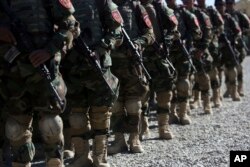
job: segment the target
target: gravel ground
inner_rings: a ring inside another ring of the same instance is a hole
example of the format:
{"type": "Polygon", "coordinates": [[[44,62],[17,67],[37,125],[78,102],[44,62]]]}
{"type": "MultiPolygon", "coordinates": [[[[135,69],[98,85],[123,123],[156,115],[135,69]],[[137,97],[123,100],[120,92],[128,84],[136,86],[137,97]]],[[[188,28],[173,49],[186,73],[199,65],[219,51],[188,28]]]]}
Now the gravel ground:
{"type": "Polygon", "coordinates": [[[213,109],[214,113],[213,115],[204,115],[201,109],[192,110],[191,112],[192,124],[187,126],[175,125],[171,125],[171,129],[175,136],[175,138],[168,141],[164,141],[157,139],[158,135],[157,130],[157,123],[153,114],[150,118],[150,127],[151,133],[150,137],[142,142],[145,152],[140,154],[123,153],[107,157],[112,167],[216,167],[222,167],[229,166],[229,160],[230,150],[250,150],[250,120],[249,122],[250,114],[250,87],[247,86],[250,79],[250,74],[246,72],[250,71],[250,56],[244,62],[244,73],[245,71],[244,81],[245,97],[239,102],[232,102],[231,99],[223,99],[223,107],[219,109],[213,109]]]}
{"type": "MultiPolygon", "coordinates": [[[[250,108],[250,87],[247,87],[248,83],[250,80],[250,74],[246,72],[250,70],[250,57],[247,57],[244,63],[244,70],[245,74],[244,79],[245,97],[239,102],[232,102],[231,99],[223,99],[223,107],[219,109],[213,109],[214,113],[213,115],[204,115],[201,109],[192,110],[191,112],[192,124],[187,126],[175,125],[171,125],[171,129],[175,136],[174,139],[168,141],[158,140],[157,123],[155,117],[155,112],[152,112],[150,119],[150,128],[151,134],[149,138],[145,139],[142,143],[144,149],[144,153],[138,154],[125,153],[108,156],[108,160],[112,167],[225,167],[229,166],[229,156],[231,150],[239,150],[243,151],[250,150],[250,108]]],[[[32,167],[44,167],[44,161],[33,163],[32,167]]],[[[113,136],[109,139],[112,140],[113,136]]]]}

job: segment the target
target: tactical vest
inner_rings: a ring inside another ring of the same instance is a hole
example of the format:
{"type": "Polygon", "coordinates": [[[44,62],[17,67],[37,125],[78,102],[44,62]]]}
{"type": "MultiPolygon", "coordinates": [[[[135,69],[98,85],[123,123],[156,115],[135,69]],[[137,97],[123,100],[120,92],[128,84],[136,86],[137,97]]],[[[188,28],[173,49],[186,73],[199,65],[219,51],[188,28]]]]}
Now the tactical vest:
{"type": "Polygon", "coordinates": [[[73,3],[74,6],[76,10],[74,14],[75,18],[80,22],[81,32],[82,35],[86,42],[89,46],[93,46],[98,44],[102,38],[103,36],[102,25],[100,19],[99,12],[96,5],[95,0],[74,0],[73,3]]]}
{"type": "Polygon", "coordinates": [[[224,29],[225,33],[230,40],[233,41],[235,33],[234,35],[234,33],[232,29],[233,28],[231,23],[229,22],[233,22],[232,18],[233,19],[231,15],[227,14],[225,14],[224,16],[223,14],[224,24],[224,29]]]}
{"type": "Polygon", "coordinates": [[[133,39],[137,38],[140,34],[140,31],[137,22],[135,7],[136,3],[135,5],[131,0],[127,0],[125,3],[119,4],[118,5],[118,9],[123,19],[124,23],[124,27],[131,39],[133,39]]]}
{"type": "Polygon", "coordinates": [[[30,34],[34,43],[37,48],[40,48],[47,44],[48,40],[50,37],[54,26],[51,22],[51,18],[49,16],[48,12],[44,6],[45,2],[44,0],[9,0],[10,8],[26,27],[26,31],[30,34]]]}

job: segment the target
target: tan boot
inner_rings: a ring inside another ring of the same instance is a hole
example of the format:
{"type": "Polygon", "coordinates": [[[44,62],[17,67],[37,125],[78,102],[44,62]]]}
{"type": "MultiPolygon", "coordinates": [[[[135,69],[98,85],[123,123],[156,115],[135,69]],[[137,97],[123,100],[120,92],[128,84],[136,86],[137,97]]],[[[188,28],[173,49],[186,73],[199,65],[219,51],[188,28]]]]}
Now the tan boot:
{"type": "Polygon", "coordinates": [[[75,146],[71,145],[71,139],[70,128],[66,128],[63,130],[64,136],[64,142],[65,140],[64,147],[64,154],[63,152],[64,159],[73,159],[75,155],[75,152],[74,147],[75,146]]]}
{"type": "Polygon", "coordinates": [[[148,121],[148,117],[142,114],[141,117],[141,122],[140,120],[141,125],[140,136],[140,140],[144,139],[142,138],[144,137],[149,138],[150,134],[149,125],[148,121]]]}
{"type": "Polygon", "coordinates": [[[62,161],[60,159],[56,158],[51,158],[48,162],[47,160],[46,167],[64,167],[64,165],[62,161]]]}
{"type": "Polygon", "coordinates": [[[237,86],[235,85],[230,85],[231,96],[233,101],[240,101],[241,100],[237,90],[237,86]]]}
{"type": "Polygon", "coordinates": [[[140,142],[139,138],[139,134],[137,133],[130,133],[129,140],[130,148],[130,152],[135,153],[142,153],[144,151],[140,142]]]}
{"type": "Polygon", "coordinates": [[[220,108],[222,106],[220,98],[220,93],[219,88],[215,88],[217,89],[213,89],[213,99],[214,105],[216,108],[220,108]]]}
{"type": "Polygon", "coordinates": [[[123,133],[115,133],[115,139],[112,145],[108,147],[108,154],[115,154],[123,152],[127,152],[128,150],[128,146],[123,133]]]}
{"type": "Polygon", "coordinates": [[[230,96],[230,88],[229,83],[226,83],[226,91],[223,96],[225,98],[229,98],[230,96]]]}
{"type": "Polygon", "coordinates": [[[180,122],[179,118],[177,114],[176,109],[177,103],[171,103],[170,109],[169,120],[169,124],[179,124],[180,122]]]}
{"type": "Polygon", "coordinates": [[[238,92],[241,97],[245,96],[244,95],[243,87],[243,83],[244,82],[240,81],[238,83],[238,92]]]}
{"type": "Polygon", "coordinates": [[[160,139],[164,139],[168,140],[173,138],[173,134],[171,132],[169,128],[169,115],[167,114],[158,114],[157,117],[158,121],[159,137],[160,139]]]}
{"type": "Polygon", "coordinates": [[[200,104],[200,91],[196,90],[194,90],[194,101],[190,104],[190,108],[192,109],[196,109],[199,108],[200,104]]]}
{"type": "Polygon", "coordinates": [[[94,137],[93,144],[93,159],[94,167],[110,167],[109,163],[107,161],[107,135],[98,135],[94,137]]]}
{"type": "Polygon", "coordinates": [[[187,103],[185,102],[181,102],[183,103],[179,103],[179,114],[180,122],[182,125],[186,125],[191,124],[191,120],[189,116],[187,114],[187,103]]]}
{"type": "Polygon", "coordinates": [[[212,110],[210,102],[210,99],[208,94],[205,95],[204,94],[202,100],[203,98],[203,106],[205,114],[212,114],[212,110]]]}
{"type": "Polygon", "coordinates": [[[16,162],[12,162],[12,167],[31,167],[31,163],[24,164],[16,162]]]}
{"type": "Polygon", "coordinates": [[[75,156],[73,162],[67,167],[83,167],[81,166],[87,167],[91,167],[93,163],[93,161],[91,157],[90,158],[89,149],[89,141],[87,140],[83,140],[82,138],[78,137],[73,137],[71,140],[72,144],[74,145],[75,151],[75,156]]]}

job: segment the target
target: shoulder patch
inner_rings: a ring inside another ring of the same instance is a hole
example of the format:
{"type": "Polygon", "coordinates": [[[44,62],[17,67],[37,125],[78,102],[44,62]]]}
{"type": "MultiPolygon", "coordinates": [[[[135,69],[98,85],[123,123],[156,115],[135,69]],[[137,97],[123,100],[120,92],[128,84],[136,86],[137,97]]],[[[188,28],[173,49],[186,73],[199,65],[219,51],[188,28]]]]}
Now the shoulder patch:
{"type": "Polygon", "coordinates": [[[194,17],[194,22],[197,27],[201,26],[199,24],[199,22],[197,18],[198,17],[194,17]]]}
{"type": "Polygon", "coordinates": [[[121,24],[122,22],[123,24],[123,21],[122,16],[121,16],[119,11],[117,10],[113,10],[111,14],[112,14],[112,18],[117,22],[121,24]]]}
{"type": "Polygon", "coordinates": [[[70,9],[72,6],[71,0],[59,0],[60,4],[64,7],[68,9],[70,9]]]}
{"type": "Polygon", "coordinates": [[[146,13],[143,14],[143,19],[148,28],[152,28],[152,24],[150,20],[149,15],[146,13]]]}
{"type": "Polygon", "coordinates": [[[178,25],[178,21],[175,15],[171,15],[170,18],[171,21],[176,25],[178,25]]]}
{"type": "Polygon", "coordinates": [[[210,26],[212,26],[211,22],[209,18],[206,18],[205,21],[206,26],[212,27],[210,26]]]}

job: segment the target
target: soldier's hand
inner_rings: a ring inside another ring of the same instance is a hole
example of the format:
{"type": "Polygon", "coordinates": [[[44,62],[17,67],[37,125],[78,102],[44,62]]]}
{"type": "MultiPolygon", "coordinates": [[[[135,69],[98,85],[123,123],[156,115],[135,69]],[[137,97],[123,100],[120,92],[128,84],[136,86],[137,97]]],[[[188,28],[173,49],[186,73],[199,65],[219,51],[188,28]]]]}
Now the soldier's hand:
{"type": "Polygon", "coordinates": [[[51,56],[47,50],[41,49],[39,50],[34,51],[30,54],[29,58],[31,62],[34,67],[37,67],[44,63],[51,58],[51,56]]]}
{"type": "Polygon", "coordinates": [[[6,43],[10,43],[11,44],[16,45],[16,43],[17,43],[15,38],[12,32],[6,27],[0,27],[0,41],[2,41],[6,43]]]}
{"type": "Polygon", "coordinates": [[[197,49],[194,54],[195,58],[199,60],[201,59],[204,53],[205,52],[199,49],[197,49]]]}

